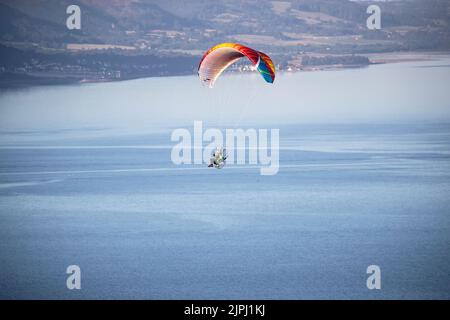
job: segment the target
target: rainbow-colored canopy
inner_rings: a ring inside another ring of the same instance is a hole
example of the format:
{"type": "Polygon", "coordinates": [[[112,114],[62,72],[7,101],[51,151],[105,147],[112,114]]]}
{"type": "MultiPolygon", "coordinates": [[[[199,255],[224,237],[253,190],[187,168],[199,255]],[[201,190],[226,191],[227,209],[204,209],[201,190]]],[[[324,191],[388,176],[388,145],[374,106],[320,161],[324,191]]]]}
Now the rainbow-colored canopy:
{"type": "Polygon", "coordinates": [[[198,74],[202,82],[211,87],[213,86],[215,81],[226,68],[244,56],[248,58],[260,73],[267,83],[273,83],[275,78],[275,67],[269,56],[263,53],[237,43],[221,43],[209,49],[202,58],[199,64],[198,70],[198,74]]]}

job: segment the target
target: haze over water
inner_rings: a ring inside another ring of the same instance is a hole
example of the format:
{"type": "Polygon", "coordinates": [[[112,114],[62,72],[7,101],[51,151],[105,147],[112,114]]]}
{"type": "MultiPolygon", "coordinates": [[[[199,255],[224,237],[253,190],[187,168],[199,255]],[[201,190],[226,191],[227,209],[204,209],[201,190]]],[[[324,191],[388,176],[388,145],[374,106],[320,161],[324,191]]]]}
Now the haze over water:
{"type": "Polygon", "coordinates": [[[8,90],[0,93],[0,298],[260,299],[425,298],[449,299],[450,235],[450,58],[444,56],[439,60],[370,66],[362,69],[279,74],[273,86],[268,85],[256,74],[226,75],[218,80],[214,89],[203,88],[196,77],[151,78],[123,82],[8,90]],[[204,166],[175,166],[170,160],[172,129],[180,127],[192,128],[193,120],[202,120],[207,128],[280,128],[280,170],[276,176],[260,176],[258,167],[227,164],[223,170],[208,169],[204,166]],[[78,264],[82,271],[82,290],[73,292],[66,288],[66,266],[78,264]],[[373,264],[380,265],[382,273],[382,290],[368,290],[366,286],[366,267],[373,264]]]}

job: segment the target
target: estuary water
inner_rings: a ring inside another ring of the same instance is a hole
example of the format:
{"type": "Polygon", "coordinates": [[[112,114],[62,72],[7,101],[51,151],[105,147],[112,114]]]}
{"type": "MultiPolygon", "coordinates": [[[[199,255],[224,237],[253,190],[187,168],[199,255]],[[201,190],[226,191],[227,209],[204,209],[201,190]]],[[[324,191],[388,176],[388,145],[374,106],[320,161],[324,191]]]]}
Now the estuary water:
{"type": "Polygon", "coordinates": [[[256,74],[224,75],[212,90],[202,87],[195,76],[141,79],[132,81],[8,90],[0,92],[0,299],[401,299],[450,299],[450,59],[442,55],[435,60],[371,66],[367,68],[333,71],[280,74],[273,86],[266,85],[256,74]],[[280,129],[280,167],[277,175],[261,176],[258,165],[226,165],[221,171],[202,165],[175,165],[171,160],[171,134],[176,127],[192,130],[194,120],[202,120],[206,128],[280,129]],[[81,267],[81,290],[68,290],[66,269],[70,264],[81,267]],[[378,265],[381,270],[381,290],[369,290],[366,285],[368,265],[378,265]]]}

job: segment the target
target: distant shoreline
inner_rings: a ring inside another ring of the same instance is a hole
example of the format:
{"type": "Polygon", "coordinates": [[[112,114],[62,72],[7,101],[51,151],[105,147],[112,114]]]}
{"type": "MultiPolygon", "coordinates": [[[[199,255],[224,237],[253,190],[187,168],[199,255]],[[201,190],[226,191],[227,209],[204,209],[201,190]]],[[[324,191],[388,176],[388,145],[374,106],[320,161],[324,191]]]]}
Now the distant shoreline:
{"type": "MultiPolygon", "coordinates": [[[[26,88],[40,86],[48,86],[69,85],[91,83],[100,83],[119,82],[138,79],[164,77],[181,76],[195,75],[195,73],[189,74],[184,72],[164,75],[156,75],[152,76],[146,75],[116,79],[82,79],[74,77],[64,77],[38,76],[26,74],[18,74],[6,73],[0,74],[0,90],[5,89],[11,89],[26,88]]],[[[407,62],[436,60],[450,55],[450,52],[439,52],[435,51],[425,52],[411,51],[413,52],[396,52],[374,53],[368,53],[361,56],[369,58],[370,64],[358,64],[346,65],[342,64],[301,66],[292,70],[279,70],[279,72],[314,72],[321,71],[342,70],[366,67],[373,65],[382,64],[407,62]]]]}

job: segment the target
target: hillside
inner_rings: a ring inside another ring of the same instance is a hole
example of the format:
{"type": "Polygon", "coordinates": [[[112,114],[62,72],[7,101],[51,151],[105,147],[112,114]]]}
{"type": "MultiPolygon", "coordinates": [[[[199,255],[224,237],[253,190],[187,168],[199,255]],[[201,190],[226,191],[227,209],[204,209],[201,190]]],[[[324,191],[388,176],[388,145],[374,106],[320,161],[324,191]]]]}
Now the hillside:
{"type": "MultiPolygon", "coordinates": [[[[147,72],[156,69],[145,65],[155,57],[163,58],[176,56],[186,60],[190,56],[198,58],[207,48],[219,42],[240,42],[257,48],[271,54],[279,66],[285,67],[299,60],[299,56],[334,55],[333,60],[339,61],[336,55],[344,56],[343,61],[348,61],[348,56],[382,52],[407,51],[450,51],[450,2],[446,0],[410,0],[375,2],[382,8],[382,30],[368,30],[366,26],[368,1],[330,0],[293,0],[287,1],[249,0],[236,1],[226,0],[192,0],[184,2],[176,0],[80,0],[76,1],[62,0],[0,0],[0,42],[3,46],[24,50],[38,54],[35,58],[41,66],[54,63],[55,53],[71,57],[78,56],[78,61],[85,59],[90,60],[93,51],[98,55],[113,55],[124,64],[119,68],[123,77],[127,71],[131,57],[149,56],[134,76],[159,76],[160,72],[147,72]],[[69,4],[78,4],[82,11],[82,30],[68,30],[65,25],[67,16],[66,9],[69,4]]],[[[195,62],[182,65],[174,74],[185,74],[195,69],[195,62]]],[[[0,67],[3,72],[17,72],[3,61],[0,67]]],[[[92,72],[100,72],[95,63],[87,63],[92,72]]],[[[309,62],[330,60],[312,58],[309,62]]],[[[33,65],[32,61],[28,60],[21,65],[33,65]]]]}

